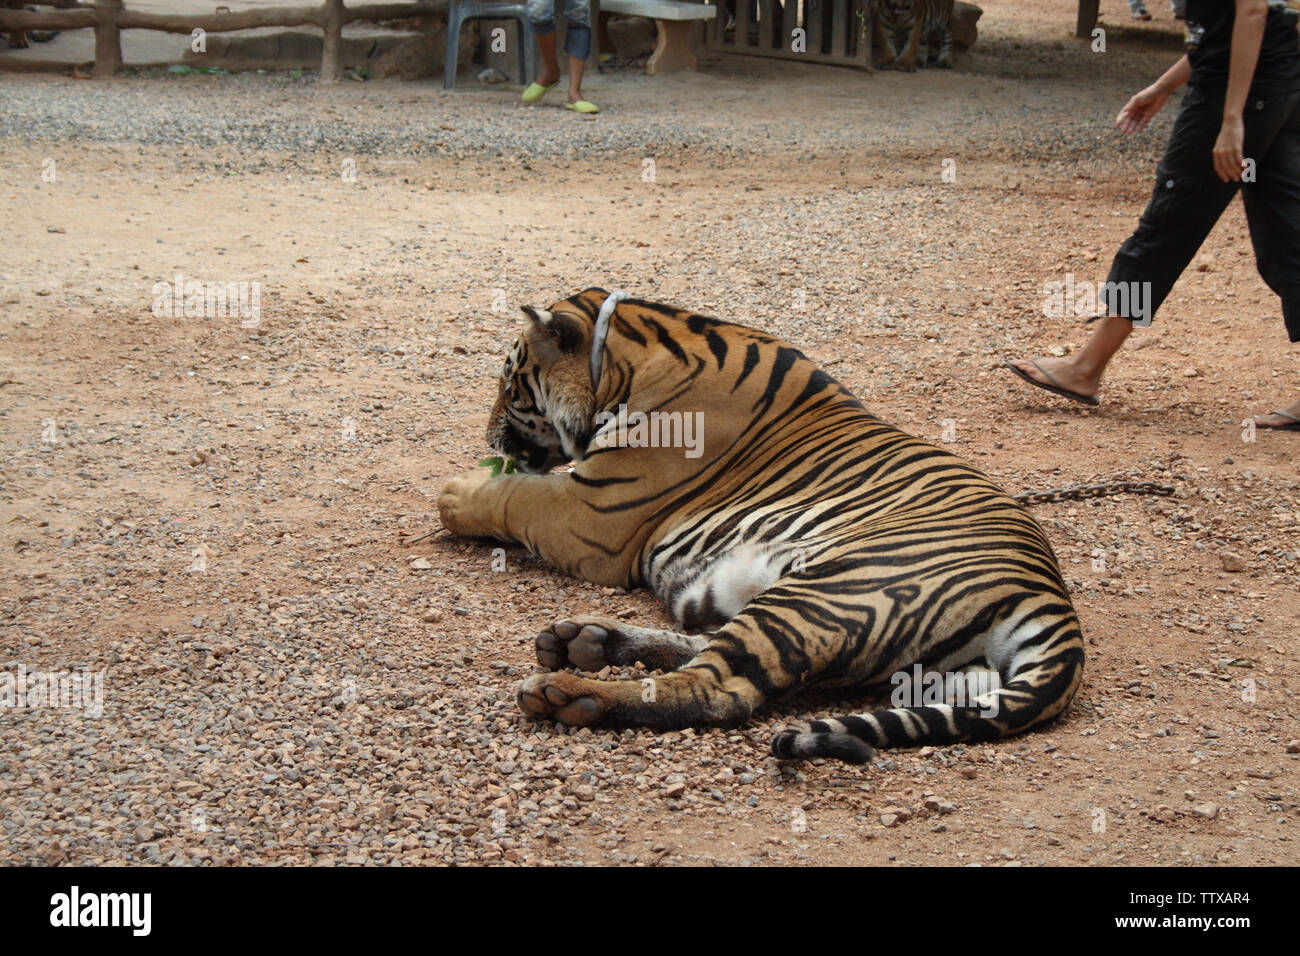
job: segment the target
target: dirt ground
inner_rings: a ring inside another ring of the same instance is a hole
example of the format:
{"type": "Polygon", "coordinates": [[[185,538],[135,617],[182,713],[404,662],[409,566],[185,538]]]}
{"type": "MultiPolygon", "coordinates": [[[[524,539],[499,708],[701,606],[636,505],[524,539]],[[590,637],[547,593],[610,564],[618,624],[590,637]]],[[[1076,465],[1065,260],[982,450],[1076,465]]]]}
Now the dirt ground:
{"type": "MultiPolygon", "coordinates": [[[[591,122],[550,107],[536,123],[630,144],[609,154],[478,150],[457,131],[533,123],[508,92],[478,86],[448,97],[431,85],[348,84],[334,90],[258,76],[229,87],[287,130],[311,116],[418,127],[437,139],[426,152],[259,149],[99,135],[0,138],[0,221],[8,227],[0,273],[0,670],[104,670],[104,716],[47,708],[0,712],[2,863],[542,863],[927,865],[1297,864],[1297,646],[1297,434],[1246,431],[1244,418],[1291,402],[1300,392],[1300,350],[1287,345],[1277,302],[1255,273],[1243,212],[1234,204],[1149,330],[1138,333],[1112,368],[1095,411],[1028,390],[998,368],[1002,358],[1082,344],[1085,322],[1044,316],[1042,286],[1067,275],[1098,282],[1142,209],[1170,115],[1137,141],[1116,143],[1107,124],[1126,97],[1179,55],[1170,23],[1115,30],[1104,58],[1069,39],[1070,3],[987,3],[981,47],[964,73],[875,74],[715,57],[695,76],[593,78],[604,112],[591,122]],[[766,754],[773,730],[863,704],[800,695],[732,731],[566,730],[525,720],[512,690],[534,667],[532,636],[551,619],[588,611],[665,622],[655,600],[569,580],[513,547],[496,567],[490,545],[450,539],[432,507],[441,484],[487,455],[482,429],[521,303],[542,305],[594,283],[769,329],[803,347],[885,419],[954,448],[1014,492],[1124,477],[1174,484],[1173,498],[1127,497],[1035,507],[1061,558],[1089,643],[1085,682],[1067,717],[1043,731],[993,744],[885,752],[874,766],[780,765],[766,754]],[[260,323],[154,315],[154,286],[180,272],[188,279],[262,282],[260,323]]],[[[184,87],[147,74],[113,82],[180,113],[226,96],[215,77],[184,87]]],[[[60,95],[71,79],[5,76],[0,94],[60,95]]]]}

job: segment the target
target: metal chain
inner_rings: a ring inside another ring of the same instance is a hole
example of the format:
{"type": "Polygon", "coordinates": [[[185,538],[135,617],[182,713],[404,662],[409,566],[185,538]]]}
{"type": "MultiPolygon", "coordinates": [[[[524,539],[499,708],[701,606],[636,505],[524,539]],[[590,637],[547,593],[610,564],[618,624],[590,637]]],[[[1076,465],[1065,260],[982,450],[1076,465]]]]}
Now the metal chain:
{"type": "Polygon", "coordinates": [[[1014,496],[1014,500],[1026,505],[1032,505],[1104,497],[1127,493],[1158,496],[1172,496],[1176,490],[1171,485],[1161,485],[1151,481],[1142,482],[1122,481],[1035,492],[1027,492],[1014,496]]]}

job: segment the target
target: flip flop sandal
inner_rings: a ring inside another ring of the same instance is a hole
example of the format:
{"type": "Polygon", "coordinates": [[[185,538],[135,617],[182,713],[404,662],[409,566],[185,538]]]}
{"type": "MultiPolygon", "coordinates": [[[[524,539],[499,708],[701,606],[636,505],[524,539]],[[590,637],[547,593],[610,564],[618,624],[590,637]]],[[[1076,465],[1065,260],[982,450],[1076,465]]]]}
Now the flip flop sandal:
{"type": "Polygon", "coordinates": [[[525,103],[531,104],[539,102],[546,94],[558,85],[559,79],[551,84],[544,86],[536,82],[531,83],[521,95],[521,101],[525,103]]]}
{"type": "Polygon", "coordinates": [[[1265,425],[1256,421],[1256,427],[1259,428],[1277,430],[1300,430],[1300,417],[1292,414],[1284,410],[1278,409],[1270,412],[1269,414],[1280,416],[1292,420],[1288,424],[1280,425],[1265,425]]]}
{"type": "Polygon", "coordinates": [[[585,100],[566,104],[566,109],[577,112],[581,114],[595,114],[599,112],[598,108],[595,104],[585,100]]]}
{"type": "Polygon", "coordinates": [[[1088,396],[1066,389],[1035,360],[1029,360],[1034,367],[1052,383],[1050,384],[1037,380],[1027,373],[1013,365],[1008,361],[1004,360],[1004,366],[1030,384],[1060,396],[1079,403],[1095,407],[1100,405],[1099,399],[1095,396],[1088,396]]]}

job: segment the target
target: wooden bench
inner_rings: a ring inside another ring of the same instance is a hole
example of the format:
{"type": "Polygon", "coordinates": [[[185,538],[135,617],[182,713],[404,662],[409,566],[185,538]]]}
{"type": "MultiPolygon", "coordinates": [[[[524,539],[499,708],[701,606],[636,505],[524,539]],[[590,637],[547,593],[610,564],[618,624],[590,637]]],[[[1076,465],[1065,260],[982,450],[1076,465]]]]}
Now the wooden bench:
{"type": "Polygon", "coordinates": [[[656,48],[647,62],[646,69],[649,75],[696,68],[697,62],[691,48],[689,33],[693,22],[715,18],[718,8],[710,4],[677,0],[599,0],[599,11],[646,17],[655,19],[658,36],[656,48]]]}

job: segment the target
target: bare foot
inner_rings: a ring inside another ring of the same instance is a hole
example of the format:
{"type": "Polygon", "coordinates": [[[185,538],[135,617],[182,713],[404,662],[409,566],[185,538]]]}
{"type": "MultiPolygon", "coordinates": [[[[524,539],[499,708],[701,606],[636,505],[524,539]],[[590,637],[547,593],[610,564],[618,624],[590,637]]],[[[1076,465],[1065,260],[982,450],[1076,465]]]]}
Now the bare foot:
{"type": "MultiPolygon", "coordinates": [[[[1283,427],[1297,424],[1296,420],[1270,412],[1266,414],[1253,416],[1258,425],[1265,427],[1283,427]]],[[[1283,410],[1300,419],[1300,400],[1283,410]]]]}
{"type": "Polygon", "coordinates": [[[540,86],[548,87],[558,82],[560,76],[558,68],[553,72],[549,73],[544,72],[536,81],[540,86]]]}
{"type": "Polygon", "coordinates": [[[1042,370],[1035,366],[1034,362],[1026,359],[1011,360],[1010,364],[1022,371],[1036,381],[1050,385],[1054,384],[1067,390],[1090,397],[1097,393],[1101,379],[1100,373],[1087,374],[1077,368],[1074,360],[1070,357],[1044,357],[1036,360],[1042,370]],[[1055,384],[1044,377],[1043,370],[1056,379],[1055,384]]]}

